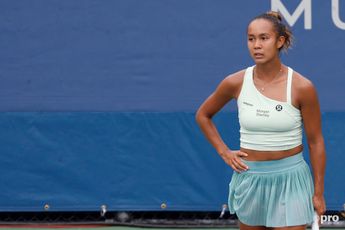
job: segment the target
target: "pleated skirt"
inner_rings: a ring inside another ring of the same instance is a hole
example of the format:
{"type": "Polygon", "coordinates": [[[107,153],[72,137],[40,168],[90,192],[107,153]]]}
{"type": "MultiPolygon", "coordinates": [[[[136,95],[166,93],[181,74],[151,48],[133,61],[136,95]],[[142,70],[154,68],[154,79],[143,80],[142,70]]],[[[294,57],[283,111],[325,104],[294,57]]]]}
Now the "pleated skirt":
{"type": "Polygon", "coordinates": [[[313,189],[314,191],[313,182],[309,167],[305,161],[302,152],[296,155],[279,160],[267,161],[249,161],[243,160],[244,163],[249,166],[249,170],[240,173],[234,172],[229,185],[229,197],[228,201],[229,209],[231,214],[236,214],[239,220],[246,225],[255,226],[278,227],[302,225],[312,223],[314,210],[312,201],[313,189]]]}

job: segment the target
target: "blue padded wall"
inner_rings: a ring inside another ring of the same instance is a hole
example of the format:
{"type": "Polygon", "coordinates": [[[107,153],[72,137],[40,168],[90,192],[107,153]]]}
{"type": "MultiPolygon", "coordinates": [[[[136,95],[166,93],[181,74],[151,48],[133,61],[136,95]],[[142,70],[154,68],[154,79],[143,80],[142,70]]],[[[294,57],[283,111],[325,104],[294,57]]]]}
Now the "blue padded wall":
{"type": "MultiPolygon", "coordinates": [[[[1,0],[0,5],[0,182],[3,186],[0,196],[0,211],[42,211],[45,204],[49,204],[52,211],[73,211],[98,210],[104,203],[112,210],[161,210],[161,203],[167,203],[167,210],[193,210],[206,211],[219,210],[227,201],[228,185],[232,171],[221,159],[202,135],[194,120],[195,111],[225,76],[253,64],[246,47],[246,26],[254,16],[271,9],[274,1],[250,0],[233,1],[223,0],[144,0],[105,0],[101,1],[85,0],[60,1],[56,0],[1,0]]],[[[336,26],[332,20],[332,1],[280,0],[291,14],[300,3],[311,2],[312,20],[312,29],[305,29],[303,14],[292,27],[296,39],[293,47],[287,55],[282,55],[283,62],[312,80],[319,93],[328,159],[325,193],[328,209],[342,210],[345,200],[345,187],[341,182],[345,176],[342,164],[345,160],[344,150],[345,106],[344,101],[345,47],[341,45],[345,37],[345,30],[336,26]]],[[[235,103],[231,101],[214,119],[224,139],[231,148],[239,148],[238,122],[235,103]]],[[[339,1],[339,18],[345,21],[345,1],[339,1]]],[[[309,159],[306,147],[305,158],[309,159]]]]}

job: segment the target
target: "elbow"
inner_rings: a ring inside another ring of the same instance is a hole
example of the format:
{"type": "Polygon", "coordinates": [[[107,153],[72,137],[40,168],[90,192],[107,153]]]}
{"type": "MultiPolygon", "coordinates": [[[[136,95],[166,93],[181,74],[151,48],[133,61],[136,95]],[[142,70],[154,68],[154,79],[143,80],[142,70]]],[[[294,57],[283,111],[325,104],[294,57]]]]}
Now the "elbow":
{"type": "Polygon", "coordinates": [[[196,123],[200,125],[201,121],[203,116],[201,111],[200,110],[200,109],[196,112],[195,117],[195,121],[198,122],[196,123]]]}
{"type": "Polygon", "coordinates": [[[198,109],[198,110],[195,115],[195,119],[198,124],[201,125],[202,122],[203,124],[203,121],[208,120],[209,120],[213,117],[208,115],[204,112],[202,111],[204,110],[198,109]]]}

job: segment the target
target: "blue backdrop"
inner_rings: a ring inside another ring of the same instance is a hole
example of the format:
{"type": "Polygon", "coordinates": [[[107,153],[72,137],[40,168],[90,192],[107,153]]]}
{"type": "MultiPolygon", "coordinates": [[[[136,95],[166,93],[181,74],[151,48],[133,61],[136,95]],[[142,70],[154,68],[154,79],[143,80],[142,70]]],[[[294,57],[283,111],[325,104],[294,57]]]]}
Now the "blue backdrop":
{"type": "MultiPolygon", "coordinates": [[[[167,203],[167,210],[220,210],[222,205],[227,203],[228,185],[232,172],[203,137],[194,120],[195,111],[223,78],[230,74],[253,64],[246,47],[246,28],[249,21],[255,16],[270,9],[274,3],[281,2],[292,15],[301,2],[307,11],[310,3],[312,29],[306,29],[303,15],[291,26],[296,38],[293,49],[281,57],[285,63],[312,80],[319,92],[328,159],[326,182],[326,199],[329,210],[342,210],[345,202],[345,186],[341,183],[345,176],[342,167],[344,161],[345,95],[344,86],[345,62],[343,57],[345,30],[336,26],[332,19],[332,1],[295,0],[282,1],[243,0],[239,1],[217,0],[163,0],[118,0],[114,1],[74,0],[67,1],[51,0],[0,0],[0,182],[3,186],[0,195],[0,211],[41,211],[46,203],[53,211],[98,210],[104,203],[110,210],[161,210],[161,203],[167,203]]],[[[231,101],[214,119],[225,141],[233,148],[238,148],[238,124],[235,103],[231,101]]],[[[339,1],[339,17],[345,21],[345,1],[339,1]]]]}

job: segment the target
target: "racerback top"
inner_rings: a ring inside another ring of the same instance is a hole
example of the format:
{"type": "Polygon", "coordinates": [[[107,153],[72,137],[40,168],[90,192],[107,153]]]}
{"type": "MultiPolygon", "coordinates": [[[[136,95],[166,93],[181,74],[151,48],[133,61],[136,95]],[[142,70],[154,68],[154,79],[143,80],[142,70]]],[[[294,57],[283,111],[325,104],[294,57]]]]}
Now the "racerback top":
{"type": "Polygon", "coordinates": [[[302,144],[302,119],[300,111],[291,104],[291,91],[293,70],[289,67],[288,68],[287,89],[286,102],[284,102],[272,99],[262,94],[256,87],[253,80],[253,72],[254,66],[246,68],[241,91],[237,100],[239,121],[240,125],[240,146],[247,149],[262,151],[271,151],[288,150],[302,144]]]}

